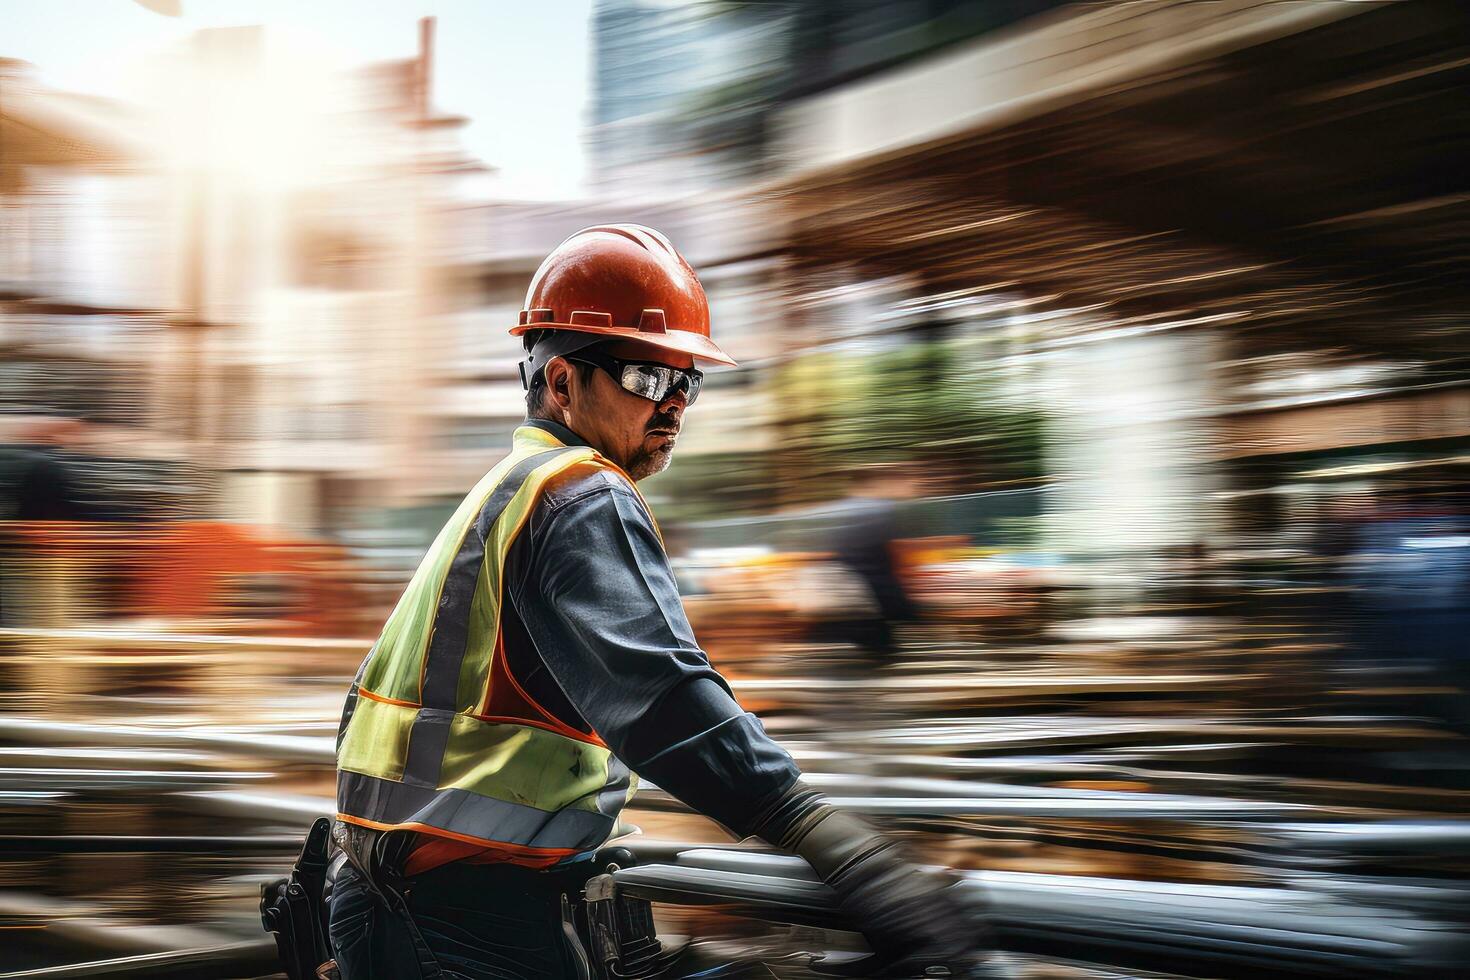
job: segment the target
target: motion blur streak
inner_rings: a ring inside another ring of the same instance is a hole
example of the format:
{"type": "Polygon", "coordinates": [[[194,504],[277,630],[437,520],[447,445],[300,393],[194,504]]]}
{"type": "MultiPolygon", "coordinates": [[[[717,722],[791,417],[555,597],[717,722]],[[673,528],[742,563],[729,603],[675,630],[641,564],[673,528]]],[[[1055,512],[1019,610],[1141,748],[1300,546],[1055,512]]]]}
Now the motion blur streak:
{"type": "MultiPolygon", "coordinates": [[[[668,471],[647,481],[701,644],[818,785],[988,887],[999,941],[1024,977],[1440,975],[1466,971],[1470,872],[1470,273],[1470,10],[1452,0],[1148,3],[602,0],[573,25],[594,55],[583,128],[587,181],[557,201],[502,195],[496,160],[473,157],[435,53],[469,16],[453,3],[401,40],[412,57],[339,70],[275,25],[190,28],[139,60],[136,93],[62,91],[22,60],[0,59],[0,923],[9,970],[225,946],[217,976],[263,974],[256,888],[287,864],[312,816],[330,810],[335,725],[348,681],[447,512],[503,453],[524,408],[510,327],[538,258],[576,228],[631,219],[663,230],[702,272],[719,340],[743,366],[709,374],[668,471]]],[[[642,866],[622,873],[626,886],[657,900],[661,929],[697,937],[714,964],[769,960],[782,977],[810,976],[800,953],[857,948],[826,892],[789,858],[729,848],[721,830],[648,784],[628,812],[642,866]]]]}

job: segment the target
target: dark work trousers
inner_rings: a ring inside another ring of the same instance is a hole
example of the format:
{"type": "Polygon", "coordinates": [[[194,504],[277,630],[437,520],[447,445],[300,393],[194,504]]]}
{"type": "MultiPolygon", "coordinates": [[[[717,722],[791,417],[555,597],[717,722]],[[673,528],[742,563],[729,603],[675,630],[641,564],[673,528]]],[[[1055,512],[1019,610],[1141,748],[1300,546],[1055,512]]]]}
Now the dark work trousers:
{"type": "MultiPolygon", "coordinates": [[[[401,888],[415,923],[446,977],[503,980],[539,980],[543,978],[573,978],[577,975],[562,932],[560,900],[564,890],[576,901],[582,881],[564,872],[541,872],[510,865],[472,865],[452,863],[406,879],[401,888]]],[[[384,906],[351,864],[338,875],[330,902],[330,939],[343,980],[409,980],[422,976],[410,933],[400,917],[384,906]]]]}

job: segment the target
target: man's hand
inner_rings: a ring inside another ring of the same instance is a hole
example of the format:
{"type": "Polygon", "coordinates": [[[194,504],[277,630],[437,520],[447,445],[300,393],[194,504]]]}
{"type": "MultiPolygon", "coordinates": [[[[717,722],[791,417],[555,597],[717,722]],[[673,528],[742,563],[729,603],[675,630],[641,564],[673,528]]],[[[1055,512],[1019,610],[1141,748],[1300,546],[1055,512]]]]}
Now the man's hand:
{"type": "Polygon", "coordinates": [[[871,970],[877,976],[914,977],[949,975],[956,978],[997,976],[990,966],[982,908],[952,873],[920,867],[906,860],[893,842],[880,840],[873,848],[851,859],[826,881],[837,891],[843,911],[862,931],[877,958],[871,970]]]}
{"type": "Polygon", "coordinates": [[[838,894],[841,908],[853,924],[864,933],[877,958],[863,971],[872,975],[903,977],[942,976],[963,977],[994,977],[1002,974],[992,963],[984,913],[972,889],[961,888],[954,873],[925,868],[907,859],[895,841],[876,832],[861,820],[826,803],[818,794],[798,783],[770,811],[762,825],[772,843],[803,857],[838,894]]]}

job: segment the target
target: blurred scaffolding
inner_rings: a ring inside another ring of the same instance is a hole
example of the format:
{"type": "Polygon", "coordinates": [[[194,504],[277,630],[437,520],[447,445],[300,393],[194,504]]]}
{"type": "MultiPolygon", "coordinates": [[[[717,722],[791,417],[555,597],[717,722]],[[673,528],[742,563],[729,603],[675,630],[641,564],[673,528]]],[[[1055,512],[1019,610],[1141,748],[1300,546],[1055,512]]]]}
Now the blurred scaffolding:
{"type": "MultiPolygon", "coordinates": [[[[510,326],[540,257],[572,230],[632,219],[665,231],[701,272],[721,342],[743,366],[710,376],[671,470],[648,481],[700,641],[819,785],[993,887],[1009,948],[1056,961],[1034,975],[1428,975],[1462,969],[1470,853],[1470,655],[1470,348],[1466,341],[1470,14],[1456,2],[702,2],[605,0],[593,8],[588,198],[534,202],[471,196],[465,177],[494,172],[459,147],[461,120],[433,108],[433,22],[424,22],[417,57],[332,75],[258,28],[201,31],[156,60],[153,98],[139,105],[47,89],[23,63],[0,62],[0,746],[0,924],[22,925],[17,967],[249,940],[253,890],[312,816],[330,809],[333,731],[344,687],[424,548],[466,488],[500,457],[524,411],[510,326]]],[[[751,926],[701,903],[812,927],[836,921],[780,861],[678,852],[725,835],[650,785],[627,817],[663,924],[774,957],[831,935],[751,926]],[[780,914],[736,888],[739,863],[795,896],[780,914]]]]}

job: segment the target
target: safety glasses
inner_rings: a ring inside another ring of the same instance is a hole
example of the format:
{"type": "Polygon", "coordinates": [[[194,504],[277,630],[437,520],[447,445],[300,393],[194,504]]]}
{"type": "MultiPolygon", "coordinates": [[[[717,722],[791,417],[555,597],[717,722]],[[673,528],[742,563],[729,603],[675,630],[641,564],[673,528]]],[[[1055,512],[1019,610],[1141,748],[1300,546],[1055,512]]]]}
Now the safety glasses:
{"type": "Polygon", "coordinates": [[[659,363],[622,360],[596,350],[583,350],[566,356],[568,360],[581,361],[604,370],[626,391],[652,401],[660,403],[682,390],[686,392],[687,404],[694,404],[702,385],[703,373],[695,368],[679,368],[659,363]]]}

